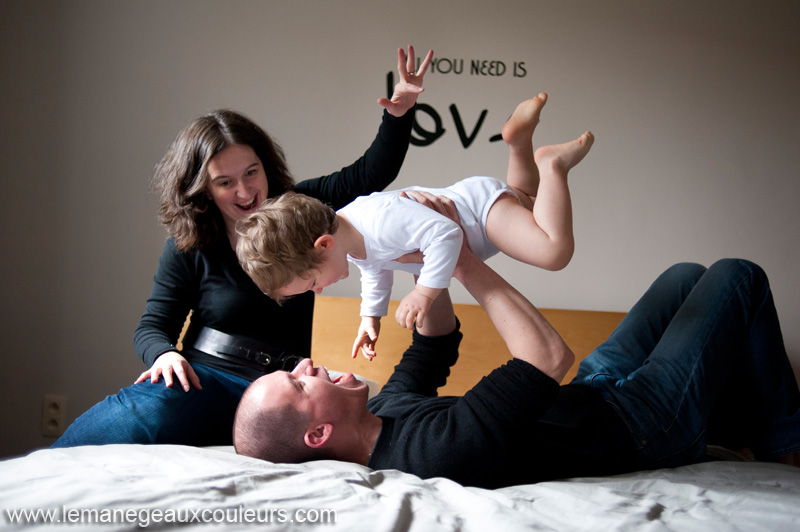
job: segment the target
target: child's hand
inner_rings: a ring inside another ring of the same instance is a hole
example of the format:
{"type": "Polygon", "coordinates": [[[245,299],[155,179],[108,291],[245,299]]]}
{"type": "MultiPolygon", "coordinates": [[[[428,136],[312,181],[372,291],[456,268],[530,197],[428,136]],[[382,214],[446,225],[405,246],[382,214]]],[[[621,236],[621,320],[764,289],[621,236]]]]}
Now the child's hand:
{"type": "Polygon", "coordinates": [[[412,330],[416,327],[422,327],[424,323],[424,319],[431,306],[433,301],[441,291],[417,285],[415,289],[406,296],[401,301],[396,312],[396,320],[400,326],[412,330]]]}
{"type": "Polygon", "coordinates": [[[377,101],[392,115],[398,117],[402,116],[413,107],[419,94],[424,91],[422,87],[423,77],[433,57],[433,51],[430,50],[417,71],[416,66],[413,46],[408,46],[408,58],[401,47],[398,51],[398,72],[401,79],[396,85],[391,99],[381,98],[377,101]]]}
{"type": "Polygon", "coordinates": [[[376,356],[375,345],[377,342],[380,330],[380,318],[365,316],[362,319],[352,351],[352,359],[356,357],[360,348],[365,357],[370,361],[376,356]]]}

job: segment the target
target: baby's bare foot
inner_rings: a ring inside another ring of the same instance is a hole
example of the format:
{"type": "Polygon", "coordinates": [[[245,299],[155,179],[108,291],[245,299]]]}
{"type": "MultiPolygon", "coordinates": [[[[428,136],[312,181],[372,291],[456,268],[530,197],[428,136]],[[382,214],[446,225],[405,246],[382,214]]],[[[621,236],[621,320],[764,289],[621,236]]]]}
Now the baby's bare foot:
{"type": "Polygon", "coordinates": [[[541,173],[544,168],[549,168],[565,175],[568,171],[579,163],[589,151],[594,141],[594,136],[589,130],[577,139],[563,144],[544,146],[537,149],[534,155],[535,161],[541,173]]]}
{"type": "Polygon", "coordinates": [[[539,121],[540,113],[547,100],[547,93],[540,93],[539,95],[531,99],[521,102],[517,107],[512,115],[503,127],[501,132],[504,141],[511,146],[530,146],[533,133],[539,121]]]}

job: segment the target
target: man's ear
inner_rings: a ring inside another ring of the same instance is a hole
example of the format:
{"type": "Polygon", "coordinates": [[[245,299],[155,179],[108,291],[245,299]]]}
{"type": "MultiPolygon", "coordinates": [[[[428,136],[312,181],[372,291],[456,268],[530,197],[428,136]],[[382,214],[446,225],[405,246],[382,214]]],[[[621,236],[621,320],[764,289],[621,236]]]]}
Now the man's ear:
{"type": "Polygon", "coordinates": [[[335,246],[335,240],[333,236],[329,234],[323,234],[322,236],[318,237],[314,243],[314,248],[319,250],[322,249],[333,249],[335,246]]]}
{"type": "Polygon", "coordinates": [[[325,445],[325,443],[329,441],[333,431],[333,425],[329,423],[322,423],[308,429],[304,435],[304,440],[307,446],[317,449],[325,445]]]}

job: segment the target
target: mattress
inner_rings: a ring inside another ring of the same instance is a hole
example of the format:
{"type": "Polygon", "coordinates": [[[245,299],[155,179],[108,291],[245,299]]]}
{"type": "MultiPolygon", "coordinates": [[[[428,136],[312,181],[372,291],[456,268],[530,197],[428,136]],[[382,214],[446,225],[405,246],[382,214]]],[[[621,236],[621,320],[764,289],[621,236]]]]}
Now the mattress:
{"type": "Polygon", "coordinates": [[[0,530],[166,530],[311,530],[386,531],[645,530],[714,531],[739,530],[800,531],[800,468],[768,463],[720,460],[684,467],[597,478],[577,478],[490,490],[466,487],[445,479],[423,479],[393,470],[377,471],[351,463],[324,461],[295,465],[275,464],[234,454],[231,447],[201,448],[172,445],[130,445],[125,444],[41,450],[0,462],[0,530]]]}

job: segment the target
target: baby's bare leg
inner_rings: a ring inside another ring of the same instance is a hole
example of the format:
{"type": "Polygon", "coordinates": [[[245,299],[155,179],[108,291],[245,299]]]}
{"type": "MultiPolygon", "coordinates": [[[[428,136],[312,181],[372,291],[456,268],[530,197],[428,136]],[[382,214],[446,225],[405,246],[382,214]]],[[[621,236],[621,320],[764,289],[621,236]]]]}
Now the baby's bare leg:
{"type": "Polygon", "coordinates": [[[569,170],[579,163],[591,148],[594,138],[590,131],[575,140],[567,143],[539,148],[535,153],[535,161],[539,169],[540,177],[539,190],[531,211],[518,203],[498,200],[490,211],[486,228],[488,237],[500,251],[520,261],[550,270],[563,269],[571,259],[574,249],[571,199],[567,179],[569,170]]]}
{"type": "MultiPolygon", "coordinates": [[[[539,184],[539,173],[535,162],[532,141],[532,136],[539,121],[541,111],[547,100],[547,94],[542,92],[538,96],[520,103],[502,129],[502,137],[509,147],[509,159],[507,175],[507,183],[518,191],[527,196],[536,197],[539,184]]],[[[527,198],[523,198],[524,203],[528,203],[527,198]]]]}
{"type": "Polygon", "coordinates": [[[564,144],[545,146],[535,151],[535,160],[540,172],[540,183],[537,196],[533,208],[533,217],[536,223],[545,233],[549,235],[554,243],[559,242],[562,247],[558,254],[563,262],[562,268],[569,262],[574,251],[574,242],[571,199],[568,183],[568,172],[582,160],[589,151],[594,141],[592,133],[588,131],[575,140],[564,144]]]}

